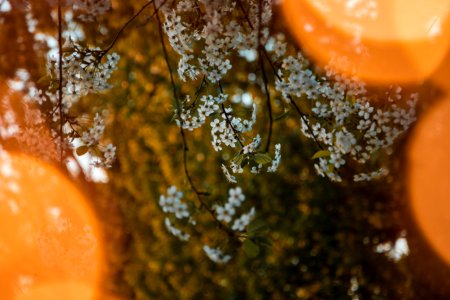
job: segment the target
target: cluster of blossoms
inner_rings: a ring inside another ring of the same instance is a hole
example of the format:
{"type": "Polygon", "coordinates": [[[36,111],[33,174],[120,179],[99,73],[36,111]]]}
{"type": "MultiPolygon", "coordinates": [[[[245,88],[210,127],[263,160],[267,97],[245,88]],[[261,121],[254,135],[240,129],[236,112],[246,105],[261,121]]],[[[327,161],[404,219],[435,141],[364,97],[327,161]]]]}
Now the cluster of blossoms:
{"type": "MultiPolygon", "coordinates": [[[[245,196],[242,192],[242,189],[239,187],[229,189],[229,193],[227,202],[221,206],[215,206],[214,209],[218,221],[224,222],[226,225],[231,223],[231,230],[237,232],[243,232],[253,219],[255,215],[255,208],[253,207],[246,213],[240,215],[239,217],[235,218],[234,217],[236,213],[236,209],[240,207],[245,200],[245,196]]],[[[218,248],[212,248],[207,245],[204,245],[203,250],[211,260],[217,263],[222,264],[227,263],[231,259],[231,255],[224,254],[222,250],[218,248]]]]}
{"type": "MultiPolygon", "coordinates": [[[[281,160],[281,144],[276,144],[275,147],[275,156],[271,163],[271,165],[272,166],[268,167],[267,172],[273,173],[277,171],[281,160]]],[[[260,166],[261,165],[257,166],[260,167],[260,166]]]]}
{"type": "Polygon", "coordinates": [[[222,206],[216,206],[215,211],[217,215],[218,220],[228,224],[232,221],[231,229],[234,231],[244,231],[247,226],[251,221],[254,217],[255,213],[255,208],[253,207],[247,214],[242,214],[239,218],[233,219],[233,218],[236,213],[236,209],[240,207],[245,200],[245,196],[242,192],[242,190],[239,186],[234,189],[232,187],[229,191],[228,201],[222,206]]]}
{"type": "MultiPolygon", "coordinates": [[[[407,130],[415,120],[416,94],[410,94],[406,99],[399,89],[395,89],[395,97],[388,97],[390,106],[375,105],[372,97],[367,96],[366,86],[355,78],[335,74],[330,67],[324,77],[312,71],[310,64],[300,53],[296,56],[286,56],[287,48],[283,35],[270,36],[268,26],[272,14],[271,1],[200,1],[184,0],[178,2],[176,6],[163,5],[161,10],[165,17],[164,29],[173,49],[181,56],[178,67],[179,78],[183,81],[194,80],[201,76],[211,83],[220,82],[232,66],[230,58],[237,53],[248,61],[254,61],[263,51],[267,51],[272,59],[270,63],[276,73],[275,88],[288,103],[297,100],[308,103],[312,112],[301,116],[301,130],[305,136],[315,140],[323,150],[314,155],[317,160],[315,167],[318,173],[335,181],[342,181],[339,169],[351,160],[360,165],[370,165],[353,177],[355,181],[370,180],[384,176],[389,172],[376,161],[376,157],[383,157],[390,152],[396,140],[407,130]],[[256,57],[250,58],[246,54],[252,53],[256,57]],[[201,22],[194,16],[201,18],[201,22]]],[[[201,127],[209,115],[212,119],[211,128],[213,148],[217,151],[222,151],[224,146],[232,148],[241,147],[239,152],[229,163],[229,167],[222,163],[222,169],[229,182],[236,183],[237,179],[232,173],[243,173],[243,165],[250,165],[251,173],[260,173],[264,164],[271,163],[266,171],[275,172],[278,168],[281,157],[281,145],[276,145],[274,159],[266,153],[257,153],[260,141],[259,134],[247,145],[243,133],[252,130],[256,121],[256,104],[254,103],[252,119],[243,121],[235,115],[232,107],[224,107],[219,114],[220,105],[227,101],[225,96],[222,102],[216,101],[206,106],[202,104],[195,110],[191,106],[181,114],[178,124],[190,130],[201,127]]]]}
{"type": "Polygon", "coordinates": [[[181,201],[182,197],[183,197],[183,193],[177,190],[176,186],[171,186],[167,191],[167,196],[161,195],[159,200],[159,204],[165,213],[171,213],[175,215],[177,219],[189,218],[190,214],[187,205],[181,201]]]}
{"type": "Polygon", "coordinates": [[[220,264],[224,264],[230,261],[232,257],[229,255],[224,254],[220,249],[216,248],[212,248],[207,245],[204,245],[203,249],[209,259],[216,263],[220,264]]]}
{"type": "MultiPolygon", "coordinates": [[[[59,94],[59,63],[56,59],[49,62],[49,74],[41,79],[41,83],[47,84],[46,89],[36,89],[32,91],[31,98],[39,105],[43,107],[52,107],[51,112],[52,117],[51,121],[55,124],[63,123],[63,135],[66,137],[65,142],[70,145],[75,138],[79,138],[82,144],[82,151],[77,150],[77,154],[82,155],[88,150],[97,156],[98,160],[93,163],[94,166],[101,167],[110,167],[115,157],[116,148],[110,144],[105,147],[99,145],[105,129],[105,122],[98,113],[94,118],[92,127],[88,128],[82,126],[84,121],[70,116],[70,107],[82,97],[92,93],[96,93],[104,91],[112,86],[108,84],[108,80],[117,68],[119,57],[116,53],[108,54],[98,49],[90,49],[84,48],[69,39],[64,46],[65,51],[62,56],[63,85],[61,98],[59,94]],[[59,116],[62,112],[63,117],[59,116]]],[[[55,130],[54,135],[58,134],[55,130]]]]}
{"type": "MultiPolygon", "coordinates": [[[[219,110],[219,106],[227,99],[227,95],[223,94],[219,94],[218,96],[214,97],[212,95],[202,96],[200,100],[201,104],[198,106],[196,115],[194,115],[190,108],[183,109],[180,114],[180,118],[176,120],[177,125],[191,131],[202,126],[205,122],[206,118],[214,114],[219,110]]],[[[190,97],[189,94],[186,98],[185,103],[190,103],[190,97]]],[[[188,105],[192,107],[192,104],[188,105]]]]}
{"type": "MultiPolygon", "coordinates": [[[[107,83],[113,72],[117,69],[117,65],[120,58],[118,54],[114,53],[110,54],[106,54],[98,48],[92,49],[84,48],[69,39],[64,46],[67,52],[63,57],[63,72],[64,82],[63,93],[68,101],[74,101],[81,97],[91,93],[97,93],[108,89],[112,86],[107,83]],[[103,57],[105,61],[102,63],[103,57]]],[[[55,66],[52,68],[57,71],[57,62],[54,62],[55,66]]]]}
{"type": "Polygon", "coordinates": [[[233,148],[235,148],[242,133],[247,133],[245,132],[251,131],[253,126],[256,121],[256,104],[253,105],[253,111],[251,120],[243,120],[239,117],[232,115],[233,109],[230,107],[225,108],[223,112],[213,120],[210,124],[211,126],[212,144],[215,151],[219,151],[222,150],[221,144],[233,148]]]}
{"type": "MultiPolygon", "coordinates": [[[[262,171],[265,164],[270,164],[266,171],[269,173],[273,173],[277,171],[281,161],[281,144],[275,144],[275,152],[273,160],[267,153],[258,152],[261,142],[261,138],[259,134],[252,140],[252,142],[242,147],[239,153],[232,159],[230,163],[230,168],[233,174],[239,174],[244,172],[243,165],[249,164],[251,166],[250,173],[254,174],[258,174],[262,171]]],[[[236,183],[236,177],[230,174],[227,167],[222,163],[222,170],[227,180],[232,183],[236,183]]]]}
{"type": "MultiPolygon", "coordinates": [[[[165,225],[168,232],[183,241],[187,241],[191,238],[190,234],[183,231],[173,225],[172,221],[176,220],[180,221],[187,220],[190,225],[196,225],[196,221],[192,218],[188,208],[188,205],[182,201],[183,193],[178,190],[176,186],[172,186],[167,189],[167,195],[160,195],[159,204],[163,212],[168,215],[165,219],[165,225]]],[[[245,200],[245,196],[240,187],[239,187],[229,189],[227,202],[222,206],[217,205],[213,207],[213,209],[216,215],[217,221],[227,226],[230,224],[230,230],[239,233],[245,231],[247,227],[253,219],[255,215],[255,208],[253,207],[246,213],[241,214],[239,217],[235,217],[236,211],[242,204],[245,200]]],[[[203,248],[209,258],[216,263],[226,263],[231,259],[231,255],[226,255],[218,248],[212,248],[205,244],[203,248]]]]}
{"type": "MultiPolygon", "coordinates": [[[[273,116],[270,115],[270,129],[265,150],[261,151],[261,133],[248,134],[256,129],[259,99],[250,102],[253,108],[251,119],[244,119],[234,104],[230,104],[228,95],[223,92],[222,82],[226,83],[229,72],[238,57],[245,58],[247,63],[258,60],[262,78],[251,72],[248,77],[248,86],[257,86],[260,91],[253,94],[257,97],[265,94],[270,114],[273,106],[280,104],[271,100],[271,94],[276,93],[296,108],[300,116],[302,134],[318,143],[320,150],[313,157],[316,161],[315,167],[319,175],[327,177],[334,181],[342,181],[340,170],[345,165],[357,165],[359,173],[354,175],[353,181],[366,181],[385,176],[389,171],[380,163],[401,135],[408,130],[415,119],[416,94],[405,96],[400,89],[394,88],[393,97],[387,96],[388,105],[376,105],[372,96],[368,97],[365,85],[355,78],[335,74],[330,67],[323,76],[311,69],[311,65],[300,53],[292,57],[281,33],[270,37],[269,24],[272,14],[272,1],[242,0],[182,0],[169,3],[157,2],[158,11],[164,15],[163,29],[173,50],[179,55],[178,66],[178,77],[183,82],[201,81],[194,100],[187,96],[185,100],[173,99],[178,103],[174,122],[183,129],[193,131],[208,123],[211,127],[212,147],[217,152],[232,149],[236,152],[228,162],[220,164],[227,181],[237,184],[237,174],[244,173],[244,166],[249,166],[250,172],[256,174],[264,171],[271,173],[278,171],[281,160],[281,144],[275,144],[273,156],[266,153],[271,147],[273,116]],[[221,89],[218,95],[202,94],[203,83],[216,85],[221,89]],[[265,72],[265,66],[270,67],[276,79],[273,92],[265,72]],[[307,111],[302,112],[295,101],[302,102],[301,108],[307,111]]],[[[216,220],[238,236],[247,229],[255,214],[254,208],[243,214],[235,216],[245,199],[242,190],[238,187],[229,190],[228,200],[221,205],[214,206],[208,211],[214,215],[216,220]]],[[[172,187],[168,191],[168,196],[161,196],[160,205],[165,213],[173,214],[178,219],[190,219],[187,207],[181,200],[182,194],[172,187]]],[[[217,263],[226,263],[232,258],[220,249],[204,245],[203,250],[209,258],[217,263]]],[[[190,236],[174,226],[169,218],[165,218],[165,224],[168,231],[182,240],[188,240],[190,236]]],[[[231,157],[227,153],[221,157],[231,157]]]]}
{"type": "Polygon", "coordinates": [[[103,135],[105,129],[105,125],[104,121],[100,116],[98,112],[94,118],[94,121],[92,127],[88,130],[83,133],[81,137],[81,141],[87,146],[89,147],[98,144],[100,140],[103,135]]]}
{"type": "Polygon", "coordinates": [[[68,0],[69,4],[73,4],[73,8],[79,15],[79,19],[83,21],[91,21],[95,20],[95,18],[104,14],[111,9],[111,4],[110,0],[68,0]]]}
{"type": "MultiPolygon", "coordinates": [[[[415,107],[419,96],[415,93],[403,97],[401,88],[395,88],[393,96],[388,92],[384,100],[390,104],[386,107],[376,107],[373,103],[373,99],[368,97],[364,84],[355,79],[334,74],[331,69],[327,69],[327,76],[330,80],[319,78],[307,68],[308,61],[300,53],[296,57],[290,56],[283,60],[282,68],[278,71],[281,80],[277,81],[277,88],[288,102],[293,101],[294,97],[313,102],[312,114],[302,118],[302,131],[305,136],[315,140],[325,148],[316,154],[314,158],[319,160],[315,167],[319,175],[326,176],[334,181],[342,181],[339,170],[349,159],[359,164],[377,164],[375,157],[379,154],[388,154],[396,140],[407,131],[416,118],[415,107]]],[[[354,181],[362,181],[382,177],[388,173],[386,169],[378,167],[379,170],[368,173],[361,173],[354,176],[354,181]]]]}
{"type": "MultiPolygon", "coordinates": [[[[176,186],[170,186],[167,191],[167,195],[161,195],[159,200],[159,204],[164,213],[170,214],[174,215],[177,219],[189,219],[190,215],[187,204],[182,201],[183,193],[177,190],[176,186]]],[[[190,236],[189,234],[184,232],[172,225],[170,220],[167,216],[165,219],[165,224],[168,231],[173,235],[179,238],[180,240],[185,241],[189,240],[190,236]]],[[[190,222],[193,223],[193,221],[190,222]]]]}
{"type": "Polygon", "coordinates": [[[261,4],[256,0],[247,1],[248,7],[248,20],[253,24],[250,28],[240,25],[235,16],[237,2],[230,0],[216,1],[199,0],[201,1],[183,0],[178,3],[176,9],[168,5],[163,6],[162,10],[165,16],[164,28],[172,47],[181,57],[178,67],[178,72],[182,80],[194,79],[203,74],[212,83],[220,81],[232,67],[229,57],[235,51],[257,48],[258,44],[267,41],[269,33],[268,25],[272,15],[272,0],[263,0],[261,4]],[[202,12],[200,26],[193,26],[182,19],[184,15],[188,21],[190,14],[197,14],[200,8],[202,12]],[[198,44],[202,45],[202,55],[193,56],[194,48],[198,44]]]}
{"type": "MultiPolygon", "coordinates": [[[[163,28],[174,51],[181,55],[178,66],[178,73],[181,81],[194,80],[202,76],[207,83],[219,83],[232,67],[230,57],[248,52],[257,53],[260,46],[265,48],[269,52],[274,52],[272,56],[277,59],[285,53],[286,46],[281,35],[270,37],[268,28],[272,13],[272,1],[259,1],[249,0],[239,4],[232,0],[220,1],[209,1],[203,0],[197,1],[186,0],[178,2],[176,6],[163,5],[160,9],[165,16],[163,28]],[[201,22],[192,23],[197,17],[201,17],[201,22]],[[249,24],[241,24],[244,17],[249,24]],[[246,8],[242,10],[242,3],[246,8]]],[[[235,158],[229,162],[229,167],[233,173],[242,173],[244,165],[250,165],[251,173],[258,174],[262,169],[264,164],[271,163],[271,166],[267,168],[267,172],[275,172],[278,168],[281,157],[281,145],[277,145],[275,149],[275,159],[271,158],[267,153],[257,153],[261,140],[259,135],[246,144],[247,138],[244,134],[253,130],[257,116],[257,105],[254,101],[252,115],[250,121],[237,116],[232,106],[224,105],[229,97],[222,93],[216,97],[209,95],[202,97],[200,103],[195,108],[196,100],[190,103],[190,98],[184,101],[183,108],[178,114],[177,124],[188,130],[193,130],[201,127],[206,121],[207,117],[212,118],[210,123],[213,147],[215,151],[222,151],[224,147],[241,149],[235,158]]],[[[222,168],[227,179],[231,182],[236,183],[236,177],[230,174],[227,168],[223,163],[222,168]]]]}

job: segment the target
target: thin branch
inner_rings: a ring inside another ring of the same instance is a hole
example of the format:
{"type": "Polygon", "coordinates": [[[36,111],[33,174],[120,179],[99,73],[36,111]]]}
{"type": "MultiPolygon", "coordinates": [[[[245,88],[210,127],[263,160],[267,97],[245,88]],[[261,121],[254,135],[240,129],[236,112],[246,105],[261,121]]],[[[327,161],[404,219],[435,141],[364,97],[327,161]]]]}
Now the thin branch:
{"type": "MultiPolygon", "coordinates": [[[[296,103],[291,95],[289,93],[288,98],[292,106],[293,106],[300,117],[306,125],[314,141],[321,150],[324,150],[324,148],[315,135],[309,123],[306,118],[306,114],[302,112],[300,108],[296,103]]],[[[274,74],[278,80],[282,80],[268,54],[266,50],[264,49],[263,48],[263,52],[272,69],[274,74]]]]}
{"type": "Polygon", "coordinates": [[[207,83],[206,78],[206,76],[203,76],[200,86],[198,88],[195,93],[195,98],[193,102],[188,106],[187,107],[186,109],[190,109],[194,106],[200,95],[204,85],[205,84],[207,83]]]}
{"type": "Polygon", "coordinates": [[[110,51],[118,40],[121,35],[129,24],[141,14],[148,6],[154,2],[155,1],[151,0],[141,7],[139,11],[130,19],[126,22],[116,34],[113,40],[109,46],[106,49],[102,50],[102,53],[100,57],[103,57],[106,53],[110,51]]]}
{"type": "Polygon", "coordinates": [[[58,0],[58,35],[59,57],[59,72],[58,103],[60,123],[59,129],[60,141],[60,163],[63,164],[63,141],[64,143],[63,130],[64,118],[63,114],[62,103],[63,97],[62,99],[63,77],[63,68],[62,66],[63,61],[62,29],[62,7],[61,0],[58,0]]]}
{"type": "MultiPolygon", "coordinates": [[[[238,141],[242,148],[244,148],[244,145],[240,138],[239,134],[230,121],[228,113],[226,112],[224,104],[222,102],[221,107],[221,109],[226,118],[226,122],[230,128],[231,128],[236,139],[238,141]]],[[[219,82],[220,93],[224,94],[224,92],[220,81],[219,82]]]]}
{"type": "MultiPolygon", "coordinates": [[[[206,209],[213,219],[218,225],[220,229],[224,230],[229,236],[234,236],[235,234],[230,228],[217,219],[216,215],[212,208],[207,205],[202,198],[205,194],[199,191],[195,185],[188,169],[187,162],[187,154],[188,150],[186,138],[185,133],[183,127],[182,119],[180,117],[180,134],[182,138],[183,150],[183,166],[185,175],[188,181],[191,188],[194,192],[201,206],[206,209]]],[[[158,23],[158,29],[161,43],[165,60],[169,73],[171,83],[172,87],[173,96],[174,96],[177,108],[177,115],[180,116],[181,112],[181,105],[178,98],[175,84],[169,60],[168,55],[167,49],[164,41],[164,37],[162,29],[162,23],[157,10],[158,10],[155,3],[153,3],[156,13],[155,15],[158,23]]]]}
{"type": "Polygon", "coordinates": [[[264,51],[261,40],[262,38],[261,28],[262,24],[262,1],[259,1],[259,7],[258,16],[259,20],[258,25],[258,59],[260,66],[263,80],[266,99],[269,115],[269,128],[267,141],[265,149],[265,152],[268,152],[270,147],[273,127],[273,117],[272,106],[270,96],[270,92],[268,87],[268,83],[267,74],[266,74],[262,55],[262,51],[264,51]]]}
{"type": "Polygon", "coordinates": [[[268,109],[269,115],[269,129],[267,141],[265,149],[267,153],[270,147],[272,134],[273,126],[273,117],[272,106],[270,96],[270,92],[268,88],[268,82],[263,60],[261,53],[261,51],[259,51],[259,60],[260,66],[262,73],[263,80],[266,97],[266,101],[268,109]]]}
{"type": "MultiPolygon", "coordinates": [[[[295,109],[307,126],[308,130],[310,133],[314,141],[318,146],[321,150],[325,149],[323,147],[316,137],[312,129],[309,124],[306,120],[306,114],[302,112],[298,105],[294,102],[293,98],[289,95],[288,98],[290,100],[291,104],[295,109]]],[[[278,80],[282,80],[278,73],[266,50],[262,46],[261,49],[272,69],[274,74],[277,78],[278,80]]],[[[244,8],[242,4],[241,0],[237,0],[238,5],[240,8],[245,17],[250,28],[253,30],[253,26],[247,12],[244,8]]]]}
{"type": "Polygon", "coordinates": [[[243,5],[241,1],[242,0],[237,0],[238,5],[242,11],[247,22],[251,29],[254,30],[253,26],[250,19],[249,18],[248,14],[243,5]]]}

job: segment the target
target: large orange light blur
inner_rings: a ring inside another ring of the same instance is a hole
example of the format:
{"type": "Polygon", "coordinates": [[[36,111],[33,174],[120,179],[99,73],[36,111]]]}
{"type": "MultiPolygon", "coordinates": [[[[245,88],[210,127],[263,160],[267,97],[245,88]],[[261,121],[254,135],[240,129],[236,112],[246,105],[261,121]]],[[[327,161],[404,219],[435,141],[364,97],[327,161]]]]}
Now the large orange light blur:
{"type": "Polygon", "coordinates": [[[92,210],[81,192],[53,166],[23,154],[0,152],[0,298],[6,300],[32,299],[37,300],[56,300],[65,299],[90,300],[94,299],[94,292],[98,290],[101,269],[104,264],[102,252],[102,241],[99,226],[92,210]]]}
{"type": "Polygon", "coordinates": [[[409,165],[410,171],[408,175],[408,189],[410,193],[412,211],[419,226],[425,236],[435,250],[446,262],[450,264],[450,176],[449,172],[450,168],[450,99],[446,99],[433,107],[420,121],[414,133],[412,142],[409,151],[409,165]]]}
{"type": "Polygon", "coordinates": [[[283,9],[288,25],[301,46],[316,63],[322,66],[328,65],[333,59],[345,57],[346,62],[332,65],[336,71],[347,74],[354,74],[361,79],[370,83],[383,84],[417,83],[425,79],[438,67],[446,53],[449,45],[450,35],[449,16],[450,0],[290,0],[283,0],[283,9]]]}

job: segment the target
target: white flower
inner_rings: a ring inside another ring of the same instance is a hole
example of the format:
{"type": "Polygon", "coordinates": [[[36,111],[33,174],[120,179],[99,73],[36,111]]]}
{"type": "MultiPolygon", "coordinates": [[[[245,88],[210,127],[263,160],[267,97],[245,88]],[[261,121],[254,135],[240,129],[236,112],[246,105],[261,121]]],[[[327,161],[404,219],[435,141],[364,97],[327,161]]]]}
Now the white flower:
{"type": "Polygon", "coordinates": [[[281,160],[281,144],[276,144],[275,147],[275,156],[271,163],[271,165],[272,166],[268,167],[267,172],[272,172],[272,173],[277,171],[281,160]]]}
{"type": "Polygon", "coordinates": [[[228,262],[231,260],[231,256],[229,255],[225,255],[220,249],[216,248],[212,248],[207,245],[204,245],[203,248],[204,251],[209,258],[211,260],[216,263],[221,264],[223,264],[228,262]]]}
{"type": "Polygon", "coordinates": [[[343,154],[345,154],[349,153],[352,149],[353,145],[357,144],[356,143],[356,140],[353,134],[349,132],[344,128],[342,131],[337,131],[335,134],[335,145],[338,150],[343,154]]]}
{"type": "Polygon", "coordinates": [[[235,207],[239,207],[245,199],[245,195],[242,193],[242,189],[239,187],[234,188],[236,189],[231,188],[230,190],[229,188],[229,193],[228,202],[231,206],[235,207]]]}
{"type": "Polygon", "coordinates": [[[170,186],[167,191],[167,196],[163,195],[160,195],[159,204],[163,211],[162,212],[175,214],[176,218],[181,219],[191,217],[187,205],[181,201],[182,196],[183,198],[183,193],[177,190],[176,186],[170,186]]]}
{"type": "Polygon", "coordinates": [[[220,221],[224,221],[225,223],[229,223],[232,219],[233,215],[234,217],[235,211],[234,207],[231,203],[227,203],[223,206],[218,206],[215,208],[217,216],[217,219],[220,221]]]}
{"type": "Polygon", "coordinates": [[[232,230],[237,231],[244,231],[245,229],[255,216],[255,209],[253,206],[252,208],[248,213],[244,214],[242,214],[239,218],[234,221],[232,226],[232,230]]]}
{"type": "Polygon", "coordinates": [[[177,228],[172,225],[169,218],[166,217],[165,220],[165,225],[168,231],[173,235],[177,237],[182,241],[186,241],[189,240],[190,236],[189,234],[183,232],[177,228]]]}
{"type": "Polygon", "coordinates": [[[237,183],[236,178],[236,177],[230,174],[228,170],[224,164],[222,164],[222,170],[227,180],[232,183],[237,183]]]}

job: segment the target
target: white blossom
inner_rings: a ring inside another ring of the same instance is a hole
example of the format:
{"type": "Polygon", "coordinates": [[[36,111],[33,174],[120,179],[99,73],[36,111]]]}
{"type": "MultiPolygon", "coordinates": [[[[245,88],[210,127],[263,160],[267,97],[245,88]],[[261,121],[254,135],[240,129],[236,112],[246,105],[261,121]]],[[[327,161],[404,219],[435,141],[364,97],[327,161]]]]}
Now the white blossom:
{"type": "Polygon", "coordinates": [[[203,248],[204,251],[210,260],[216,263],[220,264],[224,264],[230,261],[231,260],[231,256],[229,255],[225,255],[220,249],[216,248],[212,248],[207,245],[204,245],[203,248]]]}
{"type": "Polygon", "coordinates": [[[255,216],[255,209],[253,206],[252,208],[248,213],[244,214],[242,214],[239,218],[235,219],[232,226],[232,230],[237,231],[244,231],[245,229],[255,216]]]}
{"type": "Polygon", "coordinates": [[[165,220],[165,225],[168,231],[173,235],[177,237],[182,241],[188,241],[190,237],[191,236],[187,233],[182,232],[181,230],[175,227],[171,224],[170,219],[166,217],[165,220]]]}

